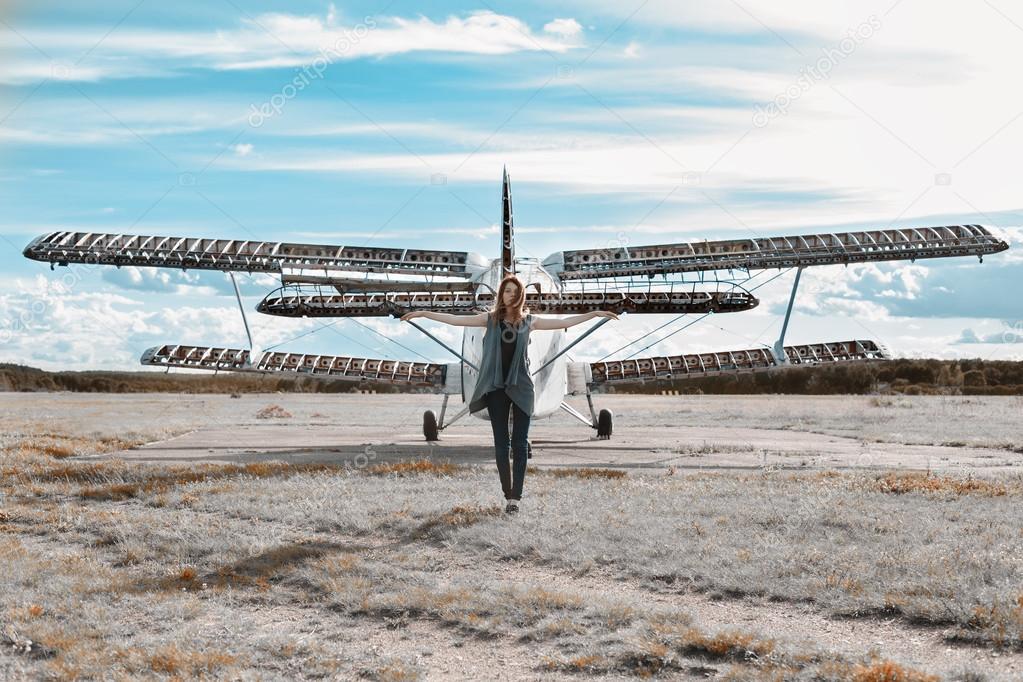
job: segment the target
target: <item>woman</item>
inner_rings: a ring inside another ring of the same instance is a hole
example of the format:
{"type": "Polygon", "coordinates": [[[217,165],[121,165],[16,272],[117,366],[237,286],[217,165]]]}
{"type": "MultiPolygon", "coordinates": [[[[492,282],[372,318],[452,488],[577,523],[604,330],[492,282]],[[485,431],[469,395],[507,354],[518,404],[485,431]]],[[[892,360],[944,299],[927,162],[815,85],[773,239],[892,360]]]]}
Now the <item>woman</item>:
{"type": "Polygon", "coordinates": [[[405,321],[423,317],[455,326],[486,327],[479,376],[469,404],[470,414],[487,408],[494,436],[496,462],[508,513],[518,512],[526,469],[529,425],[533,412],[534,394],[527,350],[531,330],[556,330],[565,329],[596,317],[619,319],[615,313],[608,311],[594,311],[561,319],[548,319],[532,315],[526,307],[524,285],[513,274],[501,280],[493,308],[489,311],[473,315],[457,315],[428,311],[414,311],[400,317],[405,321]],[[514,460],[514,471],[510,471],[508,454],[509,444],[508,423],[510,410],[514,416],[511,444],[514,460]]]}

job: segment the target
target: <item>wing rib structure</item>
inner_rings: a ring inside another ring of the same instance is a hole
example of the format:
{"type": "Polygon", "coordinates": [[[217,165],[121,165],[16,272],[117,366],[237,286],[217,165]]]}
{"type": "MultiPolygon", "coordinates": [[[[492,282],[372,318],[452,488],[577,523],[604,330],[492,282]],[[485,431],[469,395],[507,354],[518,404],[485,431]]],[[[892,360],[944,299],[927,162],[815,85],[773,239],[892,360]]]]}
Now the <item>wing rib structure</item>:
{"type": "Polygon", "coordinates": [[[592,386],[666,379],[682,379],[766,371],[788,366],[813,366],[889,359],[890,355],[883,347],[871,340],[852,340],[837,342],[784,346],[787,363],[779,363],[769,349],[765,348],[718,352],[685,354],[669,356],[656,356],[615,361],[589,363],[592,386]]]}
{"type": "Polygon", "coordinates": [[[288,270],[322,272],[347,271],[355,275],[366,273],[382,273],[398,275],[436,275],[467,282],[484,264],[477,255],[466,252],[373,247],[363,247],[198,238],[73,232],[53,232],[34,239],[23,252],[30,259],[62,265],[72,263],[141,266],[287,274],[288,270]]]}
{"type": "MultiPolygon", "coordinates": [[[[399,315],[412,310],[428,310],[453,313],[475,313],[492,307],[494,297],[492,292],[435,292],[337,293],[291,287],[284,287],[268,294],[256,309],[262,313],[290,317],[335,317],[346,316],[361,317],[399,315]]],[[[622,292],[604,291],[581,293],[570,292],[526,293],[526,304],[534,314],[577,314],[597,310],[609,310],[634,314],[670,314],[719,312],[737,312],[752,309],[759,301],[739,287],[724,291],[708,291],[622,292]]]]}
{"type": "Polygon", "coordinates": [[[978,224],[900,229],[892,229],[735,240],[726,240],[565,251],[552,254],[544,260],[544,267],[565,281],[574,280],[733,269],[745,270],[965,256],[981,256],[1007,250],[1009,245],[978,224]]]}
{"type": "Polygon", "coordinates": [[[264,352],[255,365],[251,364],[249,350],[227,348],[177,345],[164,345],[148,349],[141,357],[141,365],[152,366],[242,372],[287,374],[357,381],[372,381],[411,386],[418,386],[438,390],[444,387],[448,365],[438,363],[414,362],[352,357],[279,352],[264,352]]]}

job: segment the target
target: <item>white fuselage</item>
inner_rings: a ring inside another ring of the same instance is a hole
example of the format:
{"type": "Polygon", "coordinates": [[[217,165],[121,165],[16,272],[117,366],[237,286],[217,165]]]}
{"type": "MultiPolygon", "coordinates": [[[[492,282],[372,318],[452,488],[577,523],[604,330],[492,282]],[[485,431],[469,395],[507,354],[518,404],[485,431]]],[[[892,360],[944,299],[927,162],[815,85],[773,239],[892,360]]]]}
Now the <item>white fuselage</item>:
{"type": "MultiPolygon", "coordinates": [[[[568,375],[567,370],[567,354],[560,357],[543,370],[533,375],[534,389],[534,418],[549,416],[558,410],[567,392],[568,375]]],[[[539,368],[563,349],[566,344],[567,330],[533,330],[530,334],[530,342],[526,350],[532,368],[539,368]]],[[[524,284],[528,293],[536,290],[536,284],[545,293],[560,291],[559,282],[543,268],[536,259],[516,259],[516,275],[524,284]]],[[[485,327],[466,327],[463,335],[462,356],[477,366],[481,366],[485,327]]],[[[478,371],[462,361],[461,368],[462,397],[464,403],[472,394],[478,378],[478,371]]],[[[489,286],[495,293],[502,278],[501,260],[497,258],[478,280],[483,285],[489,286]]],[[[487,410],[474,413],[479,418],[489,420],[487,410]]]]}

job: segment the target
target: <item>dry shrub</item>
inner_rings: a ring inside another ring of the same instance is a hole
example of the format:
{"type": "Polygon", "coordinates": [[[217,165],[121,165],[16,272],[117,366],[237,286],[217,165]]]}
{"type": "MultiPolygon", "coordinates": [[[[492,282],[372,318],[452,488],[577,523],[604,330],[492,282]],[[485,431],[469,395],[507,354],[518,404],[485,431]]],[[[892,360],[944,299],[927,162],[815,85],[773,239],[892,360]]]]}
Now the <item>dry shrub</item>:
{"type": "Polygon", "coordinates": [[[430,534],[441,533],[449,529],[466,527],[474,525],[489,518],[494,518],[500,516],[501,508],[495,505],[490,507],[472,506],[456,506],[438,517],[429,520],[422,524],[414,533],[414,537],[423,537],[430,534]]]}
{"type": "Polygon", "coordinates": [[[746,651],[754,651],[759,655],[769,653],[773,648],[773,643],[761,642],[757,640],[750,634],[736,631],[728,631],[709,636],[692,627],[685,634],[682,645],[683,649],[693,653],[706,653],[718,658],[725,658],[731,656],[745,657],[746,651]]]}
{"type": "Polygon", "coordinates": [[[448,461],[438,462],[425,459],[418,459],[376,464],[366,469],[366,473],[373,475],[385,475],[394,474],[399,476],[416,475],[453,475],[462,468],[448,461]]]}
{"type": "Polygon", "coordinates": [[[578,609],[582,607],[584,600],[579,595],[562,593],[534,587],[520,593],[514,593],[513,599],[522,604],[534,606],[545,612],[570,609],[578,609]]]}
{"type": "Polygon", "coordinates": [[[294,416],[281,406],[275,404],[266,406],[258,411],[255,415],[257,419],[272,419],[291,418],[294,416]]]}
{"type": "Polygon", "coordinates": [[[460,506],[456,506],[441,516],[439,522],[450,527],[461,527],[473,525],[488,518],[492,518],[500,515],[501,511],[499,507],[495,505],[488,507],[472,506],[466,507],[460,506]]]}
{"type": "Polygon", "coordinates": [[[928,674],[901,666],[891,661],[884,660],[867,665],[857,665],[852,668],[850,678],[855,682],[938,682],[940,677],[928,674]]]}
{"type": "Polygon", "coordinates": [[[862,582],[855,578],[847,577],[843,577],[832,573],[827,575],[825,579],[825,586],[831,588],[839,588],[852,595],[861,595],[865,592],[862,582]]]}
{"type": "MultiPolygon", "coordinates": [[[[580,672],[601,673],[616,671],[625,671],[641,677],[648,677],[670,670],[681,669],[677,655],[704,657],[721,661],[732,660],[741,664],[749,662],[749,652],[753,652],[759,660],[773,653],[775,649],[774,640],[758,640],[752,635],[735,631],[724,632],[714,635],[707,635],[698,629],[676,622],[660,622],[656,618],[651,622],[656,636],[638,641],[629,648],[613,657],[583,654],[571,659],[559,659],[547,657],[544,662],[548,669],[580,672]]],[[[792,662],[800,668],[811,661],[792,662]]]]}
{"type": "MultiPolygon", "coordinates": [[[[187,566],[162,577],[143,578],[132,583],[117,585],[116,591],[139,593],[188,591],[192,592],[212,589],[254,587],[261,591],[269,591],[273,579],[286,570],[307,562],[321,560],[339,550],[343,546],[332,543],[309,542],[298,542],[275,547],[255,556],[248,557],[232,564],[226,564],[201,574],[193,567],[187,566]]],[[[341,566],[350,568],[356,564],[354,555],[344,554],[338,562],[341,566]]]]}
{"type": "Polygon", "coordinates": [[[1019,594],[1014,600],[1010,595],[1007,599],[999,599],[988,605],[977,605],[973,607],[972,614],[966,624],[970,631],[969,637],[959,637],[966,642],[975,638],[975,631],[982,630],[986,636],[995,647],[1003,647],[1011,644],[1018,647],[1023,641],[1023,594],[1019,594]]]}
{"type": "MultiPolygon", "coordinates": [[[[142,471],[142,477],[136,480],[113,482],[81,489],[78,494],[84,499],[99,500],[123,500],[137,497],[142,494],[161,494],[177,486],[209,481],[236,476],[250,476],[256,478],[286,477],[299,474],[320,473],[339,473],[345,470],[344,465],[324,463],[255,462],[242,465],[203,465],[200,469],[180,468],[151,472],[142,471]]],[[[97,464],[92,471],[53,471],[44,473],[43,478],[49,480],[82,480],[89,481],[102,480],[106,472],[97,464]]]]}
{"type": "Polygon", "coordinates": [[[630,653],[621,660],[622,665],[641,677],[648,677],[659,673],[670,667],[675,667],[672,660],[671,651],[664,643],[653,640],[645,640],[639,645],[639,650],[630,653]]]}
{"type": "Polygon", "coordinates": [[[568,660],[561,666],[549,658],[547,664],[549,668],[563,667],[569,670],[580,672],[595,671],[599,671],[605,667],[608,663],[607,659],[602,656],[596,654],[582,655],[568,660]]]}
{"type": "Polygon", "coordinates": [[[403,662],[391,660],[377,667],[363,669],[360,674],[362,677],[379,682],[414,682],[423,678],[421,670],[412,665],[403,662]]]}
{"type": "Polygon", "coordinates": [[[93,438],[55,433],[41,433],[23,436],[9,448],[16,456],[28,459],[36,459],[41,457],[60,459],[88,454],[100,454],[135,448],[145,443],[145,440],[114,437],[93,438]]]}
{"type": "Polygon", "coordinates": [[[557,478],[566,478],[570,477],[584,479],[619,479],[627,477],[626,471],[609,469],[584,467],[578,468],[539,468],[531,466],[527,468],[529,473],[551,476],[557,478]]]}
{"type": "Polygon", "coordinates": [[[873,483],[874,488],[881,492],[894,494],[917,493],[951,493],[958,496],[968,494],[976,494],[995,497],[1007,495],[1009,491],[1005,484],[974,478],[960,479],[948,476],[937,476],[926,473],[914,472],[898,473],[892,472],[876,478],[873,483]]]}
{"type": "Polygon", "coordinates": [[[221,652],[198,652],[183,650],[172,644],[159,648],[149,659],[149,666],[154,672],[175,675],[181,675],[194,678],[206,673],[212,673],[223,667],[231,665],[237,661],[237,657],[221,652]]]}

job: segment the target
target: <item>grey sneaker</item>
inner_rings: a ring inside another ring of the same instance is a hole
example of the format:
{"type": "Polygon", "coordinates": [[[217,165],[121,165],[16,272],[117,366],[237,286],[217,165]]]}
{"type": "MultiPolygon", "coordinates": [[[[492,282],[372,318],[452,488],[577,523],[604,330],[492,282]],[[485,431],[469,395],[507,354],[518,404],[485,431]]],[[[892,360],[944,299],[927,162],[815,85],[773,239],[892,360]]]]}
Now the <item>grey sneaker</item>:
{"type": "Polygon", "coordinates": [[[505,508],[505,512],[509,514],[517,513],[519,510],[519,500],[509,499],[508,500],[505,508]]]}

